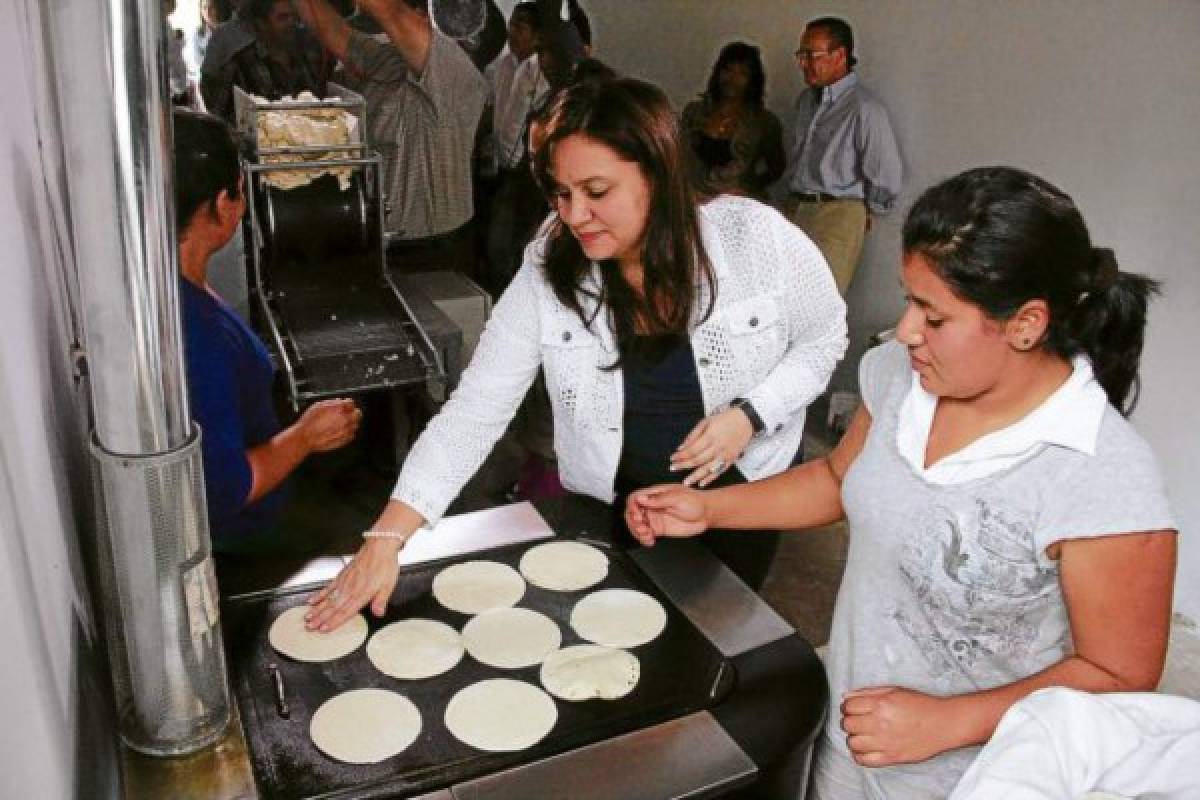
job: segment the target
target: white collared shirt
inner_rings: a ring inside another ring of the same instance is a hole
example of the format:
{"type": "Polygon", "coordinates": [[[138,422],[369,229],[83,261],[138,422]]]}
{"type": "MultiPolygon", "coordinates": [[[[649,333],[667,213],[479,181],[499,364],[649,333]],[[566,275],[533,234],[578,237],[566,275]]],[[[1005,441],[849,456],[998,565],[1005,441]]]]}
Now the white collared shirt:
{"type": "Polygon", "coordinates": [[[531,55],[520,62],[507,48],[487,70],[493,96],[493,144],[497,167],[512,168],[519,164],[524,153],[523,136],[527,117],[536,104],[550,87],[540,71],[537,54],[531,55]]]}
{"type": "Polygon", "coordinates": [[[932,484],[947,485],[962,483],[999,472],[1023,460],[1047,445],[1059,445],[1094,456],[1097,437],[1107,402],[1107,395],[1094,376],[1091,364],[1086,356],[1078,355],[1072,359],[1073,371],[1069,378],[1037,408],[1012,425],[985,435],[927,468],[923,465],[931,427],[938,399],[922,387],[918,373],[913,372],[911,388],[900,411],[897,428],[897,446],[901,455],[919,477],[932,484]]]}

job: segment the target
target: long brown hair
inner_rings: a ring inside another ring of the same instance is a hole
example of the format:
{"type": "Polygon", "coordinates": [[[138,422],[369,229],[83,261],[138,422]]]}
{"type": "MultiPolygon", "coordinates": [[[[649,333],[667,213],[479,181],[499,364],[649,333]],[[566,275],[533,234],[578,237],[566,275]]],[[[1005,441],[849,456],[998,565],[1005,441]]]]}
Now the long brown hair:
{"type": "Polygon", "coordinates": [[[630,286],[613,259],[599,263],[604,277],[598,294],[583,287],[592,265],[562,219],[554,218],[548,234],[544,267],[547,279],[559,300],[590,327],[580,300],[589,293],[607,307],[621,353],[630,352],[637,331],[654,334],[687,334],[699,295],[708,299],[702,318],[710,314],[716,295],[716,279],[701,239],[697,205],[705,198],[690,179],[676,116],[662,91],[649,83],[628,77],[582,82],[562,90],[538,116],[543,135],[534,157],[535,174],[543,191],[550,197],[557,185],[551,169],[557,144],[577,133],[612,149],[620,158],[637,164],[650,187],[650,203],[642,242],[643,290],[640,296],[630,286]]]}

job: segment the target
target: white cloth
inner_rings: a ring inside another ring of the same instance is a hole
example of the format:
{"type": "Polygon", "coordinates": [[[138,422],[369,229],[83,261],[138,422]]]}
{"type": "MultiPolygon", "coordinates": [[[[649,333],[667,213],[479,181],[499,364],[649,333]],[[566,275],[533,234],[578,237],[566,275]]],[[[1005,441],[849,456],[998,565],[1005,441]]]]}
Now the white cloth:
{"type": "Polygon", "coordinates": [[[1080,355],[1073,359],[1073,370],[1068,379],[1036,409],[1014,424],[984,436],[927,468],[923,465],[933,417],[937,407],[937,398],[920,386],[920,376],[913,372],[911,388],[900,411],[896,435],[898,449],[915,473],[927,482],[939,485],[960,484],[1002,471],[1028,457],[1046,445],[1061,445],[1089,455],[1095,455],[1096,441],[1107,403],[1107,396],[1095,377],[1087,356],[1080,355]]]}
{"type": "MultiPolygon", "coordinates": [[[[524,263],[497,304],[457,390],[415,444],[401,472],[393,497],[415,509],[433,524],[479,466],[514,415],[539,367],[544,367],[553,413],[555,447],[563,486],[610,503],[623,437],[623,378],[620,369],[604,369],[617,361],[616,339],[605,313],[598,313],[590,326],[557,300],[542,271],[545,229],[526,249],[524,263]]],[[[752,441],[736,464],[748,480],[757,480],[788,468],[801,442],[806,407],[822,392],[847,345],[845,308],[821,253],[803,233],[772,208],[747,198],[719,197],[700,209],[701,234],[717,280],[717,299],[711,315],[693,328],[691,341],[706,414],[725,407],[738,396],[750,399],[769,433],[752,441]]],[[[601,278],[600,268],[594,264],[584,289],[598,294],[601,278]]],[[[585,292],[580,295],[585,312],[603,312],[585,292]]],[[[709,304],[703,295],[696,305],[702,311],[709,304]]]]}
{"type": "Polygon", "coordinates": [[[1120,797],[1162,800],[1193,800],[1200,797],[1200,704],[1188,698],[1148,693],[1091,694],[1064,688],[1038,690],[1008,710],[990,740],[956,787],[949,800],[1073,800],[1091,791],[1120,797]]]}
{"type": "Polygon", "coordinates": [[[542,75],[536,53],[520,62],[507,48],[487,69],[493,112],[492,148],[496,167],[511,168],[519,164],[524,152],[523,136],[528,115],[549,89],[549,84],[542,75]]]}

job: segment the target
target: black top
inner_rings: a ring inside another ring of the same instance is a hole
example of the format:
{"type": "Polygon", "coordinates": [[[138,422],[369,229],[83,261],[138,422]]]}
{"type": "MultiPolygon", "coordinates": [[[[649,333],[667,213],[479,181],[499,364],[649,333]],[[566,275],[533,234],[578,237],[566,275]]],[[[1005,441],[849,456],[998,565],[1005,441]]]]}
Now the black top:
{"type": "MultiPolygon", "coordinates": [[[[653,484],[680,482],[690,471],[670,472],[670,457],[688,434],[705,416],[703,398],[690,340],[685,334],[638,336],[637,344],[622,356],[625,397],[623,446],[619,463],[615,488],[619,495],[653,484]]],[[[742,479],[735,466],[725,470],[717,484],[724,485],[742,479]]]]}
{"type": "Polygon", "coordinates": [[[711,168],[723,167],[727,165],[733,160],[732,139],[711,137],[698,132],[695,138],[695,151],[697,156],[702,163],[711,168]]]}

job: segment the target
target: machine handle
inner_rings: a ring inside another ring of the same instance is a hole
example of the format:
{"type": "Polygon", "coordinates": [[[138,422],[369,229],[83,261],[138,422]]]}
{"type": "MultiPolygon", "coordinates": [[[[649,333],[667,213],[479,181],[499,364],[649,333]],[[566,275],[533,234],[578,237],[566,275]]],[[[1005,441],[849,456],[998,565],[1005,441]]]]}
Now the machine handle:
{"type": "Polygon", "coordinates": [[[280,717],[286,719],[290,718],[290,709],[286,697],[285,687],[282,675],[278,667],[275,663],[270,663],[268,666],[274,688],[277,711],[280,717]]]}

